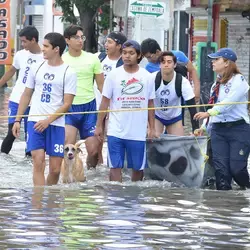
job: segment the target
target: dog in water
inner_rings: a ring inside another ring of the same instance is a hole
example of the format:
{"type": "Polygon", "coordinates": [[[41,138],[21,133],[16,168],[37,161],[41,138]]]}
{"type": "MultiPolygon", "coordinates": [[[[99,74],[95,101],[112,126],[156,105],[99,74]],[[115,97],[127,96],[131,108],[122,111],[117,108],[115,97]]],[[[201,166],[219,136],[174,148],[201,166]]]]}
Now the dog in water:
{"type": "Polygon", "coordinates": [[[66,144],[64,147],[64,157],[61,168],[61,174],[63,183],[81,182],[86,181],[86,178],[84,174],[83,162],[79,156],[79,153],[82,152],[80,148],[81,144],[85,143],[85,140],[79,140],[75,145],[71,144],[66,144]]]}

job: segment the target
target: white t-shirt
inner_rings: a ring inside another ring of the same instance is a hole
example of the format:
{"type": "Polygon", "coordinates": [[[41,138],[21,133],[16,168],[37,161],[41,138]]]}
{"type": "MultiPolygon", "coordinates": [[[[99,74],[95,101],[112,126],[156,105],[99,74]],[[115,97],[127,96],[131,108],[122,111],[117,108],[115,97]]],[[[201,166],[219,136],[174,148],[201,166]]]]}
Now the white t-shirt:
{"type": "MultiPolygon", "coordinates": [[[[123,65],[113,70],[109,74],[104,83],[103,92],[103,96],[104,96],[110,99],[110,109],[115,110],[135,108],[148,108],[148,101],[155,98],[155,85],[151,75],[145,69],[141,68],[135,73],[129,73],[125,71],[123,65]]],[[[143,111],[111,112],[109,116],[108,130],[107,134],[110,136],[114,136],[123,139],[136,140],[141,141],[145,141],[146,137],[148,118],[148,110],[143,111]]]]}
{"type": "MultiPolygon", "coordinates": [[[[160,87],[157,89],[156,93],[156,97],[154,101],[155,107],[160,107],[177,106],[181,106],[181,97],[177,97],[175,86],[176,72],[174,72],[174,76],[171,82],[170,82],[166,85],[164,84],[162,79],[160,87]]],[[[169,109],[165,108],[167,109],[159,109],[155,111],[155,113],[158,117],[163,119],[166,120],[170,120],[177,117],[181,115],[182,111],[182,108],[175,108],[169,109]]],[[[189,81],[184,77],[182,77],[182,83],[181,87],[182,97],[183,97],[185,101],[189,100],[195,97],[192,87],[189,81]]],[[[157,72],[153,73],[152,74],[153,78],[155,79],[157,72]]]]}
{"type": "Polygon", "coordinates": [[[16,103],[19,103],[21,96],[24,91],[30,70],[31,66],[35,63],[38,63],[43,61],[43,55],[42,53],[38,54],[34,54],[27,50],[19,50],[14,57],[13,63],[13,67],[14,67],[18,70],[19,70],[18,78],[10,96],[9,100],[16,103]]]}
{"type": "MultiPolygon", "coordinates": [[[[61,107],[63,103],[64,94],[71,94],[76,95],[76,90],[77,78],[76,74],[67,64],[63,64],[59,66],[49,66],[46,60],[44,63],[37,64],[32,67],[30,71],[29,78],[27,82],[27,87],[35,90],[32,97],[32,102],[29,114],[32,115],[39,114],[51,114],[55,113],[57,109],[61,107]]],[[[65,126],[65,117],[61,115],[58,119],[51,123],[51,125],[61,126],[61,127],[65,126]]],[[[49,116],[29,116],[28,121],[34,121],[36,122],[47,118],[49,116]]]]}
{"type": "MultiPolygon", "coordinates": [[[[105,59],[101,62],[104,75],[105,80],[106,78],[111,71],[116,68],[116,65],[118,61],[118,58],[117,60],[113,60],[109,59],[108,54],[105,59]]],[[[96,98],[97,108],[99,108],[101,101],[102,96],[99,90],[98,90],[96,82],[95,83],[95,94],[96,98]]]]}
{"type": "MultiPolygon", "coordinates": [[[[239,74],[235,74],[226,84],[220,84],[219,93],[217,103],[246,102],[248,101],[248,96],[249,86],[243,75],[239,74]]],[[[218,115],[210,117],[209,122],[213,123],[224,122],[230,122],[239,120],[244,119],[249,124],[249,117],[248,113],[247,104],[233,104],[231,105],[221,105],[215,106],[211,109],[218,111],[219,113],[218,115]]],[[[211,95],[213,92],[214,84],[211,89],[211,95]]]]}
{"type": "Polygon", "coordinates": [[[104,78],[106,78],[111,71],[116,68],[116,65],[118,61],[118,58],[117,60],[113,60],[109,59],[108,54],[102,62],[101,62],[104,75],[104,78]]]}

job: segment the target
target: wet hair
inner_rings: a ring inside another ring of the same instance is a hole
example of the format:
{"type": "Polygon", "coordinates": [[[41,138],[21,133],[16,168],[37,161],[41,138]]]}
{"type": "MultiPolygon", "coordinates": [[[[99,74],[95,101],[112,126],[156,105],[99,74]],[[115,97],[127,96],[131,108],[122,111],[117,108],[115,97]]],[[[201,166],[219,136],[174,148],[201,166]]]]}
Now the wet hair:
{"type": "Polygon", "coordinates": [[[37,43],[39,40],[39,33],[37,29],[33,26],[27,26],[25,27],[20,31],[18,35],[20,36],[18,37],[26,37],[26,39],[30,41],[34,38],[37,43]]]}
{"type": "Polygon", "coordinates": [[[236,63],[230,60],[223,58],[224,62],[228,62],[228,66],[225,70],[224,74],[219,78],[216,80],[223,84],[225,84],[232,78],[234,74],[241,74],[241,73],[236,64],[236,63]]]}
{"type": "MultiPolygon", "coordinates": [[[[122,49],[129,47],[131,47],[135,49],[137,56],[141,55],[140,56],[140,59],[139,57],[137,61],[139,65],[139,63],[140,63],[142,59],[142,56],[140,48],[141,47],[135,48],[133,43],[131,43],[128,41],[127,41],[122,45],[122,49]]],[[[139,43],[138,45],[140,46],[139,43]]]]}
{"type": "Polygon", "coordinates": [[[161,51],[161,50],[160,46],[156,40],[149,38],[142,41],[141,46],[141,53],[144,55],[148,53],[150,53],[155,54],[157,50],[161,51]]]}
{"type": "Polygon", "coordinates": [[[53,49],[56,47],[59,47],[59,52],[60,56],[62,55],[66,47],[66,42],[64,38],[60,33],[52,32],[47,34],[46,34],[44,38],[44,39],[48,40],[50,44],[51,44],[53,49]]]}
{"type": "Polygon", "coordinates": [[[178,63],[177,62],[177,59],[175,55],[170,51],[164,51],[166,52],[162,52],[158,59],[159,64],[160,63],[164,62],[164,57],[167,56],[171,56],[173,59],[174,64],[178,63]]]}
{"type": "Polygon", "coordinates": [[[83,28],[81,26],[75,25],[71,25],[65,29],[64,32],[64,37],[68,39],[72,38],[71,37],[76,35],[78,31],[82,31],[83,33],[83,28]]]}

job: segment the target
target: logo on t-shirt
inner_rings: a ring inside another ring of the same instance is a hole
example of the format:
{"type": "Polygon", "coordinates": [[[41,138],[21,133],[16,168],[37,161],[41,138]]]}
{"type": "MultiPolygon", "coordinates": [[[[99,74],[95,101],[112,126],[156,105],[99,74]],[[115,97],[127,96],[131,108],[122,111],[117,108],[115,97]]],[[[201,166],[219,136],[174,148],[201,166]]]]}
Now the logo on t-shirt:
{"type": "Polygon", "coordinates": [[[36,63],[36,60],[35,60],[31,58],[30,57],[27,61],[27,65],[28,64],[36,63]]]}
{"type": "Polygon", "coordinates": [[[126,81],[126,80],[121,81],[121,85],[123,86],[121,93],[123,95],[134,95],[139,93],[142,92],[143,88],[143,84],[138,80],[134,78],[133,78],[127,82],[126,81]]]}
{"type": "Polygon", "coordinates": [[[54,80],[55,76],[56,75],[52,74],[46,73],[44,76],[45,81],[46,80],[50,80],[50,81],[54,80]]]}
{"type": "Polygon", "coordinates": [[[105,64],[104,63],[103,70],[106,72],[110,72],[112,70],[112,66],[105,64]]]}

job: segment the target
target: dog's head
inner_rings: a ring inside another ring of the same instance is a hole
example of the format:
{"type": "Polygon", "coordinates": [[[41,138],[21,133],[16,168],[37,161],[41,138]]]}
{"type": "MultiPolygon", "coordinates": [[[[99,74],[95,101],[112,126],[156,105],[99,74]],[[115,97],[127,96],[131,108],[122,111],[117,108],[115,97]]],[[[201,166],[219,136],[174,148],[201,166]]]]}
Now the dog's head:
{"type": "Polygon", "coordinates": [[[71,161],[75,159],[77,154],[81,152],[82,152],[82,151],[79,146],[71,144],[66,144],[64,148],[64,158],[71,161]]]}

